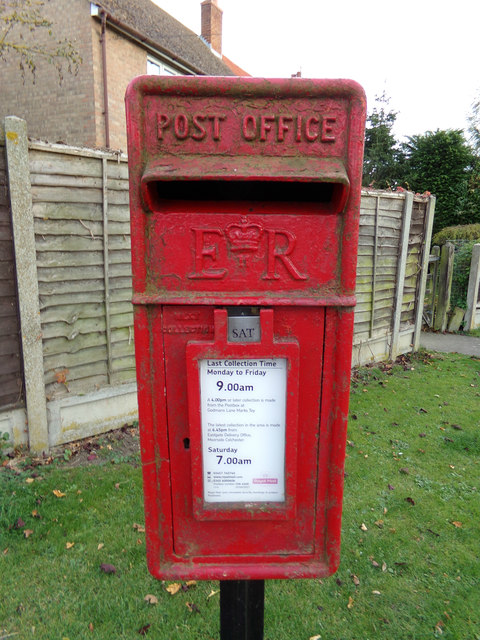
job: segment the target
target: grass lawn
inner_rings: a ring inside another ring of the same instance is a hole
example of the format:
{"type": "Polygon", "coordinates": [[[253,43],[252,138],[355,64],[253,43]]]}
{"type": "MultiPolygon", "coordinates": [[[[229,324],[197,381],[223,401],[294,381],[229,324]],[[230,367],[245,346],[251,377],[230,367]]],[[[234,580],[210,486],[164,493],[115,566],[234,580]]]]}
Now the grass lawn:
{"type": "MultiPolygon", "coordinates": [[[[480,640],[480,361],[463,355],[422,355],[393,366],[361,368],[353,376],[347,453],[341,563],[336,575],[324,580],[271,581],[266,584],[265,640],[425,640],[431,638],[480,640]]],[[[135,440],[134,430],[107,435],[98,441],[69,448],[50,464],[37,466],[29,460],[4,459],[0,472],[0,638],[54,640],[154,638],[160,640],[207,640],[219,638],[219,583],[201,582],[176,588],[152,579],[146,570],[141,479],[138,454],[122,449],[123,439],[135,440]]]]}

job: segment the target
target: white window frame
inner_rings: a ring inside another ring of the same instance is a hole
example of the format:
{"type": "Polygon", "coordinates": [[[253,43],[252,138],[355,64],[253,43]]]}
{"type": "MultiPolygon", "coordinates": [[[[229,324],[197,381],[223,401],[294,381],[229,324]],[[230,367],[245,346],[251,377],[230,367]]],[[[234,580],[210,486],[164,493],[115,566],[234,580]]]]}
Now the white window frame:
{"type": "Polygon", "coordinates": [[[162,61],[151,56],[147,56],[147,75],[181,75],[179,71],[170,66],[166,64],[162,61]]]}

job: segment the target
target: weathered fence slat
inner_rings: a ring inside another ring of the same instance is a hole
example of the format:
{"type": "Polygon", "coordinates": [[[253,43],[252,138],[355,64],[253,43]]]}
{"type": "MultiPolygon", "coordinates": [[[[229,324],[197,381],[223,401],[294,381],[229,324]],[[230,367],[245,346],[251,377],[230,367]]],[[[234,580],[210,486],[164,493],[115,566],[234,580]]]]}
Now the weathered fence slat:
{"type": "Polygon", "coordinates": [[[450,300],[455,248],[453,244],[447,242],[441,249],[439,268],[438,294],[438,298],[434,322],[434,330],[445,332],[447,327],[447,323],[450,300]]]}

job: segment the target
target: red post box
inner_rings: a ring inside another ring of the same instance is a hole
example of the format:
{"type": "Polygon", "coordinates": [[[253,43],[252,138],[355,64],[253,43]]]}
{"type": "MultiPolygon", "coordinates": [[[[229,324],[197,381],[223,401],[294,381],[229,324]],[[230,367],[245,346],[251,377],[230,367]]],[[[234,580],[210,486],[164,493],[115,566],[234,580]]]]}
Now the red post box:
{"type": "Polygon", "coordinates": [[[158,578],[245,579],[320,577],[334,573],[339,563],[340,534],[347,414],[348,407],[365,107],[364,91],[354,82],[329,80],[180,77],[136,77],[127,91],[135,335],[149,571],[158,578]]]}

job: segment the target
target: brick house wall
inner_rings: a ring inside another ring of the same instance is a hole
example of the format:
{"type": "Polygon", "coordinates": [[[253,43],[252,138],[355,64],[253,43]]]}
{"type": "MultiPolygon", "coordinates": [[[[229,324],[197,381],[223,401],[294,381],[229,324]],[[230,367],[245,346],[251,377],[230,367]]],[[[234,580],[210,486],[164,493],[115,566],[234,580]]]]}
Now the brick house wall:
{"type": "MultiPolygon", "coordinates": [[[[87,145],[95,143],[94,92],[92,65],[92,34],[90,12],[90,3],[86,0],[56,0],[56,3],[45,3],[41,12],[54,23],[52,29],[56,40],[69,39],[80,53],[83,60],[76,77],[65,70],[61,84],[54,66],[38,58],[34,82],[30,73],[26,70],[23,82],[17,60],[13,57],[2,63],[2,90],[0,98],[0,119],[12,114],[27,120],[30,136],[55,142],[60,141],[87,145]]],[[[42,29],[37,28],[30,35],[39,46],[48,40],[42,29]]]]}
{"type": "MultiPolygon", "coordinates": [[[[133,77],[147,73],[147,51],[108,27],[107,23],[106,43],[108,99],[109,115],[110,148],[127,151],[124,96],[128,84],[133,77]]],[[[94,62],[95,112],[97,141],[95,147],[105,147],[105,128],[103,88],[102,55],[100,40],[101,32],[101,24],[97,21],[92,19],[94,62]]]]}
{"type": "MultiPolygon", "coordinates": [[[[179,60],[178,64],[168,62],[181,72],[202,73],[209,75],[233,75],[231,68],[214,55],[200,38],[148,0],[97,0],[107,13],[106,32],[106,59],[108,99],[109,145],[106,137],[100,7],[97,16],[91,16],[91,0],[51,0],[42,6],[41,13],[53,23],[52,30],[55,41],[67,39],[78,50],[83,61],[76,76],[65,71],[61,83],[54,66],[38,59],[34,83],[28,71],[23,82],[17,61],[13,56],[1,62],[2,76],[2,90],[0,94],[0,121],[9,114],[26,119],[29,137],[53,142],[61,142],[73,145],[126,151],[126,132],[124,98],[126,87],[133,77],[147,73],[147,58],[150,50],[155,51],[157,43],[167,51],[167,60],[179,60]],[[145,46],[135,39],[141,39],[145,46]]],[[[24,34],[25,40],[29,38],[37,45],[49,40],[41,28],[24,34]]],[[[221,12],[215,4],[218,14],[221,20],[221,12]]]]}

